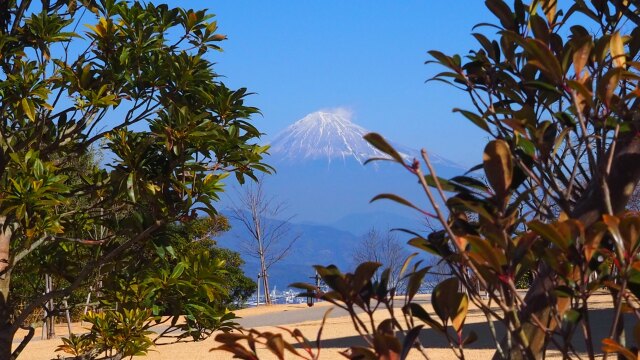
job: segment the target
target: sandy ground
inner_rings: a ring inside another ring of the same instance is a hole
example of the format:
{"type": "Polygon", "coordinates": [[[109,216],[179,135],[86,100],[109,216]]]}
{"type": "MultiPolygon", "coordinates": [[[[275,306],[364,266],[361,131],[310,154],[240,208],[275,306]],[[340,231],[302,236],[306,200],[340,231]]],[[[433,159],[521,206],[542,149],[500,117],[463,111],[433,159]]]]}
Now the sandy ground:
{"type": "MultiPolygon", "coordinates": [[[[337,359],[344,358],[338,353],[351,345],[363,344],[361,340],[354,329],[350,317],[335,317],[328,320],[322,335],[321,359],[337,359]]],[[[155,347],[144,359],[152,360],[187,359],[199,360],[210,359],[231,359],[232,355],[226,352],[216,351],[210,352],[211,349],[219,345],[212,338],[196,343],[182,343],[155,347]]],[[[490,359],[494,351],[492,338],[484,316],[477,308],[471,306],[466,322],[464,333],[475,331],[479,337],[478,341],[470,345],[465,351],[466,359],[490,359]]],[[[23,360],[36,360],[56,359],[60,353],[55,353],[55,348],[62,343],[60,339],[46,340],[40,340],[40,329],[38,329],[33,341],[29,344],[19,358],[23,360]]],[[[609,295],[595,295],[592,300],[593,308],[590,314],[594,328],[595,335],[604,337],[608,330],[611,304],[609,295]]],[[[427,353],[431,359],[455,359],[443,336],[432,330],[428,329],[423,331],[421,338],[428,348],[427,353]]],[[[285,311],[295,311],[306,308],[306,305],[282,305],[245,309],[236,312],[238,316],[246,318],[268,313],[281,313],[285,311]]],[[[315,339],[322,319],[318,319],[285,326],[290,329],[297,328],[309,339],[315,339]]],[[[263,349],[259,351],[260,357],[266,359],[276,359],[267,349],[263,349]]],[[[60,325],[55,332],[61,336],[66,336],[68,331],[66,325],[60,325]]],[[[265,331],[284,332],[276,327],[259,327],[258,330],[265,331]]],[[[408,359],[424,359],[417,351],[412,350],[408,359]]],[[[551,351],[546,358],[553,359],[561,359],[560,355],[556,352],[551,351]]],[[[385,312],[379,311],[376,315],[377,320],[389,317],[385,312]]],[[[74,324],[72,331],[79,333],[83,331],[79,324],[74,324]]],[[[319,303],[314,306],[330,308],[330,303],[319,303]]],[[[432,306],[428,304],[424,306],[430,314],[434,314],[432,306]]],[[[577,344],[578,352],[581,348],[581,344],[577,344]]],[[[287,356],[287,359],[293,359],[295,356],[287,356]]]]}

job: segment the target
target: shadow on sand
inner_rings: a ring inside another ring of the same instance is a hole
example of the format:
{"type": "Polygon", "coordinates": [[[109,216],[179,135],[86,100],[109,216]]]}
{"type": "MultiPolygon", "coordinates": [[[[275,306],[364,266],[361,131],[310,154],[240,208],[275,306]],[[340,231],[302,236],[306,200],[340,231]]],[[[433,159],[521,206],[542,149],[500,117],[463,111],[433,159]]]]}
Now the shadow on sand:
{"type": "MultiPolygon", "coordinates": [[[[598,309],[589,311],[591,327],[594,341],[594,348],[597,353],[600,353],[600,341],[608,336],[610,331],[613,309],[598,309]]],[[[489,327],[486,322],[478,322],[480,323],[465,324],[463,332],[465,337],[472,331],[477,334],[478,340],[466,346],[467,349],[495,349],[494,341],[489,327]]],[[[332,338],[331,327],[329,324],[323,331],[323,336],[324,340],[321,340],[321,347],[326,349],[331,348],[345,349],[351,346],[366,346],[365,341],[359,336],[349,336],[336,338],[332,338]]],[[[421,343],[427,348],[448,348],[449,346],[445,337],[441,333],[430,328],[425,328],[420,335],[421,343]]],[[[578,327],[575,331],[572,342],[577,352],[586,352],[586,345],[581,327],[578,327]]],[[[625,331],[627,340],[627,344],[635,344],[635,340],[633,340],[633,326],[635,322],[633,316],[625,316],[625,331]]],[[[504,328],[501,324],[495,323],[496,331],[500,340],[505,334],[504,328]]]]}

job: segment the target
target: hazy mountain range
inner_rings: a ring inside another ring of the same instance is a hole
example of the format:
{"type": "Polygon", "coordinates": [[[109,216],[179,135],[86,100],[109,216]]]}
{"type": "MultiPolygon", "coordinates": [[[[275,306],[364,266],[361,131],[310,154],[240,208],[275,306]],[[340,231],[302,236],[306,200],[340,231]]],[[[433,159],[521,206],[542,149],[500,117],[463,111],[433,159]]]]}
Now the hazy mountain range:
{"type": "MultiPolygon", "coordinates": [[[[425,230],[424,219],[416,212],[404,208],[398,204],[386,201],[369,203],[370,199],[381,193],[394,193],[402,196],[423,207],[428,203],[415,178],[399,165],[388,161],[374,162],[363,166],[366,159],[386,156],[366,142],[362,136],[369,132],[339,112],[320,111],[311,113],[288,127],[275,137],[271,145],[270,155],[264,160],[276,168],[277,174],[266,177],[264,184],[267,194],[287,203],[287,212],[285,216],[294,215],[291,235],[301,235],[289,256],[273,267],[270,273],[271,283],[281,289],[293,281],[306,281],[313,273],[312,264],[335,264],[345,269],[354,265],[351,259],[352,250],[364,234],[373,227],[383,231],[392,228],[408,228],[419,231],[425,230]]],[[[436,154],[430,154],[439,176],[450,177],[464,173],[466,169],[436,154]]],[[[249,235],[239,224],[231,220],[232,230],[218,240],[220,245],[239,250],[241,240],[249,235]]],[[[409,161],[420,154],[416,150],[391,142],[398,152],[409,161]]],[[[245,269],[248,276],[255,277],[258,268],[256,260],[244,255],[247,262],[245,269]]],[[[281,221],[275,218],[266,221],[281,221]]]]}

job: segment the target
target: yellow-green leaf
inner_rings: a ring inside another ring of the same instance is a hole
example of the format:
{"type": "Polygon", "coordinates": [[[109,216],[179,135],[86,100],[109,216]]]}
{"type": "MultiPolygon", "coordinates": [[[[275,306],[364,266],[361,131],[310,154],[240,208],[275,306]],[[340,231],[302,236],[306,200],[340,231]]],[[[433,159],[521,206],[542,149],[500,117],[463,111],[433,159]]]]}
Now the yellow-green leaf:
{"type": "Polygon", "coordinates": [[[455,331],[459,333],[461,331],[465,321],[468,309],[468,299],[467,295],[458,291],[459,285],[458,279],[454,278],[450,278],[441,282],[433,289],[432,302],[434,309],[443,322],[446,322],[451,319],[451,324],[455,331]]]}
{"type": "Polygon", "coordinates": [[[556,14],[557,4],[558,0],[545,0],[542,5],[547,21],[551,26],[554,22],[556,14]]]}
{"type": "Polygon", "coordinates": [[[504,140],[493,140],[485,148],[483,156],[483,166],[488,180],[494,190],[499,198],[504,198],[512,182],[513,174],[513,169],[512,158],[509,146],[504,140]]]}
{"type": "Polygon", "coordinates": [[[617,67],[625,67],[626,63],[626,54],[624,50],[624,44],[619,32],[615,32],[610,39],[610,50],[614,66],[617,67]]]}
{"type": "Polygon", "coordinates": [[[456,332],[460,332],[465,322],[468,310],[468,296],[464,293],[458,293],[454,298],[456,299],[452,304],[452,310],[451,314],[452,326],[456,332]]]}
{"type": "Polygon", "coordinates": [[[584,42],[579,48],[574,51],[573,58],[573,64],[576,78],[580,80],[582,71],[587,63],[593,44],[590,39],[584,42]]]}
{"type": "Polygon", "coordinates": [[[21,101],[21,105],[23,110],[27,116],[32,122],[35,121],[35,107],[32,101],[24,97],[21,101]]]}

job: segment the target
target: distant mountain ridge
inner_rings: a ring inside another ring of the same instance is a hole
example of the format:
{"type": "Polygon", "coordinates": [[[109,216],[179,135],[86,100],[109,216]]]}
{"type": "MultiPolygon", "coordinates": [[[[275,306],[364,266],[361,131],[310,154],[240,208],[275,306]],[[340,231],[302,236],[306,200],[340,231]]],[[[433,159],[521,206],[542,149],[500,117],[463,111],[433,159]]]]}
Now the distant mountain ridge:
{"type": "MultiPolygon", "coordinates": [[[[289,255],[272,266],[269,270],[270,285],[283,290],[290,284],[296,282],[309,282],[314,273],[313,265],[321,265],[326,266],[332,264],[337,266],[343,271],[353,271],[356,265],[353,259],[354,248],[360,244],[367,231],[356,234],[327,225],[313,224],[304,224],[292,222],[290,228],[289,237],[281,239],[281,244],[285,245],[299,234],[300,237],[290,251],[289,255]]],[[[230,219],[231,231],[223,234],[216,238],[217,245],[226,248],[230,248],[240,252],[246,262],[243,268],[247,276],[255,280],[259,271],[259,263],[256,258],[248,255],[242,251],[241,242],[252,237],[241,223],[228,214],[222,213],[230,219]]],[[[375,229],[382,233],[389,231],[389,227],[381,225],[375,229]]],[[[282,221],[266,218],[260,219],[264,224],[282,221]]],[[[397,234],[401,240],[403,234],[397,234]]],[[[408,251],[413,249],[407,245],[408,251]]]]}
{"type": "MultiPolygon", "coordinates": [[[[294,244],[289,254],[279,262],[273,265],[269,272],[271,286],[275,285],[281,290],[294,282],[307,282],[314,273],[313,265],[320,264],[326,265],[334,264],[345,270],[351,269],[353,265],[351,258],[352,249],[358,242],[359,237],[347,231],[337,229],[332,226],[291,223],[288,237],[281,239],[280,244],[285,245],[298,235],[301,236],[294,244]]],[[[259,271],[259,264],[256,258],[250,256],[243,252],[242,242],[252,237],[240,222],[227,214],[231,227],[231,231],[223,234],[216,239],[218,246],[233,249],[241,252],[243,258],[246,262],[244,269],[246,275],[255,279],[259,271]]],[[[260,220],[265,224],[272,222],[280,222],[280,220],[265,218],[260,220]]]]}

